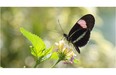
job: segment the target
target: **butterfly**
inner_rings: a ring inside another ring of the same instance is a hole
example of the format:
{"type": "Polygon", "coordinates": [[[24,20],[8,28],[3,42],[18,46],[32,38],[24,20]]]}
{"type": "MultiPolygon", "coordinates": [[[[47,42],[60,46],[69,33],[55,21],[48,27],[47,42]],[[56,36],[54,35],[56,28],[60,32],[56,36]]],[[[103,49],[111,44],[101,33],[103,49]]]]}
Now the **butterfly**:
{"type": "Polygon", "coordinates": [[[93,28],[95,23],[95,19],[93,15],[91,14],[87,14],[85,15],[78,20],[69,32],[68,35],[64,33],[63,35],[66,39],[68,41],[73,44],[78,53],[80,53],[80,51],[79,47],[85,46],[89,40],[91,32],[93,28]]]}

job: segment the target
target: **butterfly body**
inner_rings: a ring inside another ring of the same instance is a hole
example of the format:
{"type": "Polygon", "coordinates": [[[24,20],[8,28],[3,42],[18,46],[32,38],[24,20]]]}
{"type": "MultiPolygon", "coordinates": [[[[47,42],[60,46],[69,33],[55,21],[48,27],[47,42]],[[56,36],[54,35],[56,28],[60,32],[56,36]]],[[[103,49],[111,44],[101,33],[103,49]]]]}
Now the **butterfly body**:
{"type": "Polygon", "coordinates": [[[84,16],[79,19],[69,32],[68,36],[67,34],[63,34],[63,35],[67,40],[67,41],[71,42],[74,46],[78,53],[80,53],[80,51],[78,47],[82,47],[82,46],[86,45],[90,37],[91,29],[92,31],[95,21],[95,20],[93,16],[94,15],[88,14],[84,16]]]}

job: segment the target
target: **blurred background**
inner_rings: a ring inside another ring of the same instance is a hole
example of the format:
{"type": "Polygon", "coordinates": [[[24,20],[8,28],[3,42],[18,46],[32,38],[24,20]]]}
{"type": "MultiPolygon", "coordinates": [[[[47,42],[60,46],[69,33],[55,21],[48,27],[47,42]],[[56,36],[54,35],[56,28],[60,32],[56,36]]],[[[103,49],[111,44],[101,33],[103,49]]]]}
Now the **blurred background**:
{"type": "MultiPolygon", "coordinates": [[[[20,27],[22,27],[31,32],[39,36],[43,39],[45,43],[48,48],[53,45],[57,42],[61,40],[63,37],[62,35],[63,33],[59,25],[58,21],[59,19],[60,24],[63,29],[65,33],[68,33],[69,31],[73,26],[79,18],[86,14],[93,14],[95,18],[95,25],[92,32],[91,31],[91,36],[89,41],[87,45],[81,48],[81,54],[75,53],[77,54],[77,58],[80,62],[77,64],[63,64],[61,61],[56,67],[62,68],[60,67],[67,68],[80,68],[78,67],[87,68],[112,68],[116,67],[116,8],[114,7],[94,7],[90,8],[84,7],[57,7],[32,7],[34,8],[28,7],[3,7],[1,8],[0,9],[0,67],[7,68],[23,68],[24,66],[28,67],[32,67],[35,63],[34,59],[30,52],[30,48],[28,47],[32,44],[19,32],[20,27]]],[[[38,66],[40,67],[49,68],[55,62],[50,60],[45,62],[38,66]]]]}

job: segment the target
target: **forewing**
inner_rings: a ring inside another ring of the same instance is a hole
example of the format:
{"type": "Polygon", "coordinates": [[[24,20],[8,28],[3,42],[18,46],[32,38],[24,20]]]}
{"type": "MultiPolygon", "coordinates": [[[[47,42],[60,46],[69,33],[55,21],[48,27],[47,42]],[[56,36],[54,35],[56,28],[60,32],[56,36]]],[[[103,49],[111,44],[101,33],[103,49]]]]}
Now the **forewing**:
{"type": "Polygon", "coordinates": [[[89,29],[91,31],[93,29],[95,22],[95,18],[92,16],[94,15],[88,14],[84,16],[79,19],[75,24],[70,31],[68,35],[69,36],[76,31],[78,31],[80,29],[89,29]]]}
{"type": "Polygon", "coordinates": [[[90,37],[90,31],[88,29],[87,31],[81,39],[80,37],[80,40],[73,42],[72,43],[77,46],[80,47],[81,47],[87,44],[88,41],[90,37]]]}
{"type": "Polygon", "coordinates": [[[86,22],[87,28],[88,29],[91,31],[93,28],[95,23],[95,19],[93,15],[89,14],[88,14],[84,16],[79,19],[80,20],[78,21],[83,20],[86,22]]]}
{"type": "Polygon", "coordinates": [[[68,35],[69,36],[76,31],[80,30],[81,29],[82,29],[80,25],[77,23],[75,23],[75,24],[70,31],[68,35]]]}
{"type": "Polygon", "coordinates": [[[80,29],[75,31],[67,38],[73,43],[75,40],[80,39],[78,38],[88,30],[86,29],[80,29]]]}

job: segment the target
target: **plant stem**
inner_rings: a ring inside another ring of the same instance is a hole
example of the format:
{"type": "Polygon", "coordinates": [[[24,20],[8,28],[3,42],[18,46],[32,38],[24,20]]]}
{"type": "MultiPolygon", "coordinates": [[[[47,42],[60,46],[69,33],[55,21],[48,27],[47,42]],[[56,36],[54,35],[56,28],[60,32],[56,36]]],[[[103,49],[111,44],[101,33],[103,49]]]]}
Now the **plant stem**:
{"type": "Polygon", "coordinates": [[[36,68],[38,64],[39,64],[43,61],[41,61],[43,57],[42,55],[41,57],[37,59],[36,57],[36,63],[33,68],[36,68]]]}
{"type": "Polygon", "coordinates": [[[61,60],[62,59],[57,59],[59,60],[51,67],[54,68],[61,60]]]}
{"type": "Polygon", "coordinates": [[[36,68],[38,64],[38,60],[37,59],[36,63],[33,68],[36,68]]]}

